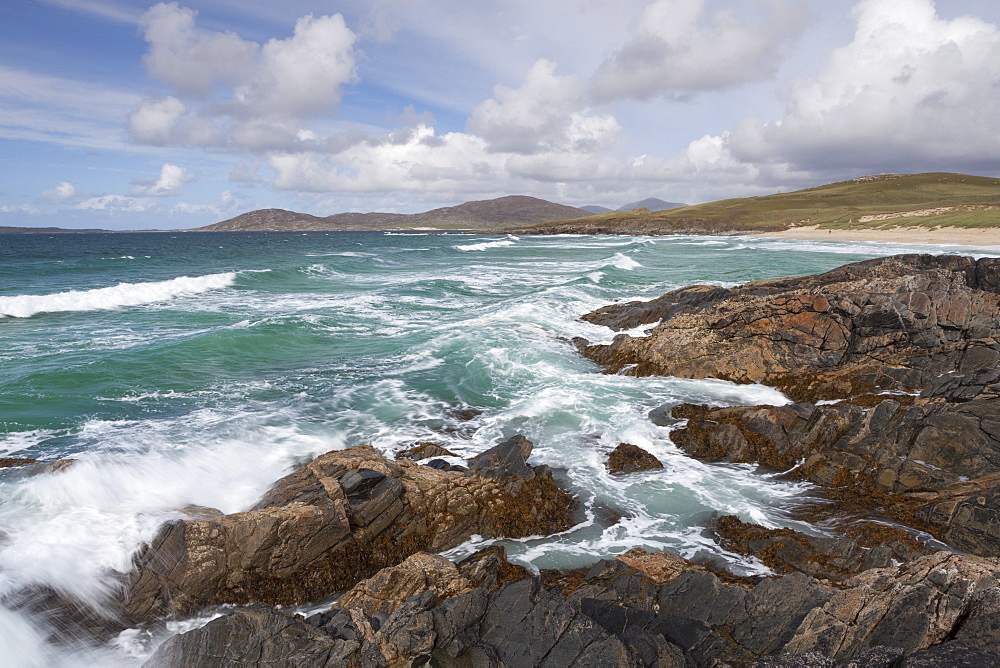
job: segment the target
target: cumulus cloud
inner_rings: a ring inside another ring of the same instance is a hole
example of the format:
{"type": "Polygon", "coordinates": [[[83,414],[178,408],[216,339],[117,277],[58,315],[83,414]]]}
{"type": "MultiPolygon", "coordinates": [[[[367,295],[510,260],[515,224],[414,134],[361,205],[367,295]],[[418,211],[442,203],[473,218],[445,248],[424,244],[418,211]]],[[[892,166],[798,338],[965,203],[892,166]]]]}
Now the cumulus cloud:
{"type": "Polygon", "coordinates": [[[83,210],[95,210],[111,212],[143,212],[150,209],[150,204],[139,199],[117,195],[102,195],[88,198],[77,204],[75,208],[83,210]]]}
{"type": "Polygon", "coordinates": [[[70,182],[62,181],[55,187],[44,191],[39,198],[42,202],[49,203],[61,203],[73,198],[77,195],[77,188],[70,182]]]}
{"type": "Polygon", "coordinates": [[[579,151],[590,152],[604,150],[610,146],[621,128],[613,116],[593,114],[585,105],[585,84],[576,76],[559,76],[555,74],[556,64],[542,58],[531,67],[522,86],[514,89],[501,85],[494,87],[494,98],[483,102],[473,110],[468,123],[468,129],[488,142],[491,151],[531,154],[547,151],[579,151]]]}
{"type": "Polygon", "coordinates": [[[131,196],[158,197],[173,196],[179,194],[182,186],[194,179],[194,175],[181,166],[170,163],[162,164],[160,175],[157,179],[137,179],[132,181],[133,188],[129,191],[131,196]]]}
{"type": "Polygon", "coordinates": [[[340,15],[299,18],[291,38],[270,40],[261,45],[233,34],[205,30],[196,25],[197,12],[174,3],[159,3],[148,10],[139,21],[150,48],[142,61],[151,76],[171,86],[173,95],[147,99],[129,116],[127,127],[131,139],[142,144],[217,147],[228,145],[241,149],[262,150],[285,148],[296,142],[301,119],[329,113],[340,101],[342,87],[356,79],[355,36],[340,15]]]}
{"type": "Polygon", "coordinates": [[[970,16],[946,21],[938,16],[933,0],[863,0],[852,9],[857,28],[852,42],[834,51],[817,78],[797,82],[790,88],[783,117],[774,123],[752,118],[737,123],[727,141],[733,156],[742,161],[764,164],[787,163],[797,169],[870,171],[995,170],[1000,168],[1000,61],[1000,29],[970,16]]]}
{"type": "Polygon", "coordinates": [[[260,46],[231,32],[223,33],[200,30],[195,25],[196,11],[179,6],[177,2],[155,4],[139,18],[139,24],[149,45],[149,50],[143,59],[143,64],[151,76],[172,86],[184,96],[208,97],[218,83],[233,85],[243,82],[250,74],[260,46]]]}
{"type": "Polygon", "coordinates": [[[708,0],[655,0],[646,7],[627,43],[602,63],[592,79],[592,90],[596,99],[603,101],[628,98],[644,100],[659,96],[681,97],[702,91],[723,89],[772,77],[805,27],[807,16],[801,0],[754,0],[752,6],[760,9],[759,20],[748,20],[729,10],[710,12],[708,0]]]}

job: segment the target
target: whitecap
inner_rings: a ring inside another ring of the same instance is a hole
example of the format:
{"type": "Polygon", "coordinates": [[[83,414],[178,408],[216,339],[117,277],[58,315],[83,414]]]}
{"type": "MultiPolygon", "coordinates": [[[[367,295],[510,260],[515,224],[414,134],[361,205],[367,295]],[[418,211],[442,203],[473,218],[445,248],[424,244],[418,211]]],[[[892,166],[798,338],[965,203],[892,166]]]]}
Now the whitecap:
{"type": "Polygon", "coordinates": [[[485,251],[494,248],[509,246],[515,245],[520,239],[513,235],[509,235],[504,239],[473,244],[457,245],[452,247],[463,252],[472,251],[485,251]]]}
{"type": "Polygon", "coordinates": [[[123,283],[113,286],[88,290],[74,290],[43,295],[22,295],[10,297],[0,297],[0,317],[28,318],[40,313],[93,311],[114,309],[122,307],[143,305],[166,301],[177,297],[202,293],[231,286],[236,278],[236,271],[195,277],[183,276],[163,281],[140,283],[123,283]]]}

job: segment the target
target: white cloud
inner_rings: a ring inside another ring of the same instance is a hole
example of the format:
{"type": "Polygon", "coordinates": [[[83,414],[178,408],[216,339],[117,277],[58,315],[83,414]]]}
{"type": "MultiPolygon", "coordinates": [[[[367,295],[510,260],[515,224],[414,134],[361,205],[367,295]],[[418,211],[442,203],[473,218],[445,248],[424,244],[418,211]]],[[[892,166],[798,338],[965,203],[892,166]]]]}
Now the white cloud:
{"type": "Polygon", "coordinates": [[[247,81],[236,90],[236,98],[251,115],[271,115],[297,117],[312,115],[329,111],[340,101],[340,86],[355,80],[356,75],[353,49],[356,37],[346,25],[342,15],[315,17],[310,15],[300,18],[296,24],[293,37],[285,40],[271,39],[262,47],[259,62],[247,81]]]}
{"type": "Polygon", "coordinates": [[[947,21],[938,16],[933,0],[862,0],[853,10],[857,30],[851,43],[834,51],[817,78],[796,82],[790,89],[783,118],[775,123],[751,118],[736,124],[728,141],[732,154],[741,161],[757,163],[787,163],[799,169],[861,173],[887,171],[994,171],[1000,168],[1000,64],[1000,31],[996,26],[968,16],[947,21]]]}
{"type": "Polygon", "coordinates": [[[602,63],[592,79],[593,95],[603,101],[627,98],[643,100],[658,96],[679,97],[702,91],[723,89],[772,77],[805,27],[806,13],[800,0],[754,0],[752,6],[760,10],[760,21],[750,21],[729,10],[720,10],[710,13],[708,0],[656,0],[647,6],[629,39],[622,48],[602,63]]]}
{"type": "Polygon", "coordinates": [[[39,199],[46,203],[61,203],[73,198],[77,195],[77,188],[70,182],[62,181],[55,187],[44,191],[41,195],[39,199]]]}
{"type": "Polygon", "coordinates": [[[149,75],[171,86],[175,95],[146,99],[129,117],[127,129],[134,142],[155,145],[175,145],[260,150],[287,149],[297,143],[301,119],[331,112],[340,101],[342,87],[356,79],[355,36],[340,15],[314,17],[310,14],[297,20],[292,37],[268,40],[263,46],[234,34],[204,30],[195,25],[197,12],[174,3],[158,3],[139,20],[150,48],[143,60],[149,75]]]}
{"type": "Polygon", "coordinates": [[[22,204],[18,205],[6,205],[0,206],[0,213],[9,214],[24,214],[35,215],[40,213],[39,209],[28,204],[22,204]]]}
{"type": "Polygon", "coordinates": [[[571,151],[593,152],[608,149],[621,128],[613,116],[592,114],[586,106],[584,83],[576,76],[559,77],[555,73],[556,63],[543,59],[536,62],[527,73],[524,84],[519,88],[514,89],[501,85],[494,87],[494,99],[484,101],[473,110],[468,125],[470,131],[487,140],[492,151],[530,154],[548,151],[571,151]]]}
{"type": "Polygon", "coordinates": [[[129,193],[133,196],[156,197],[174,196],[178,194],[183,186],[196,177],[181,166],[169,162],[162,165],[159,177],[155,180],[145,179],[137,179],[132,181],[133,186],[129,193]]]}
{"type": "Polygon", "coordinates": [[[143,212],[151,209],[150,204],[139,199],[117,195],[105,195],[99,196],[91,197],[77,204],[75,208],[83,210],[92,210],[112,212],[143,212]]]}
{"type": "Polygon", "coordinates": [[[197,29],[195,25],[196,11],[180,6],[176,2],[166,3],[162,2],[151,7],[138,21],[150,48],[142,61],[150,75],[171,85],[183,95],[201,97],[209,95],[218,83],[233,85],[243,82],[250,74],[260,46],[242,39],[234,33],[211,32],[197,29]]]}
{"type": "Polygon", "coordinates": [[[179,214],[186,215],[202,215],[209,214],[218,216],[223,214],[219,207],[213,205],[197,204],[182,202],[175,205],[171,210],[171,215],[179,214]]]}

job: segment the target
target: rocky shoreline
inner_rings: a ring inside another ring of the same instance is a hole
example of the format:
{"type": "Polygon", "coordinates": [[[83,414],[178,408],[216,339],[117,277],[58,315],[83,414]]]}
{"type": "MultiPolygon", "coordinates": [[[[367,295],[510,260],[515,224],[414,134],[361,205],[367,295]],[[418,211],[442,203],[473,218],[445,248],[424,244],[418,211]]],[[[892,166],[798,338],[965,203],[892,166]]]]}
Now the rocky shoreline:
{"type": "MultiPolygon", "coordinates": [[[[138,553],[117,605],[89,617],[52,594],[47,612],[64,626],[105,638],[128,626],[151,626],[226,606],[238,606],[198,629],[174,636],[159,647],[147,666],[595,666],[1000,666],[1000,260],[909,255],[851,264],[820,275],[749,283],[729,289],[710,286],[684,287],[649,302],[615,303],[583,318],[619,331],[649,325],[647,336],[618,335],[609,346],[575,340],[578,350],[611,373],[726,379],[775,385],[795,402],[784,406],[669,406],[657,419],[674,421],[673,442],[700,460],[751,463],[815,485],[826,499],[795,511],[824,530],[822,536],[762,527],[725,515],[707,529],[724,549],[758,558],[775,576],[750,578],[663,552],[633,550],[583,570],[529,572],[495,546],[455,563],[436,554],[477,535],[512,538],[559,533],[573,526],[576,501],[558,487],[548,467],[528,465],[533,445],[518,435],[463,463],[435,443],[420,444],[392,462],[367,445],[324,454],[279,480],[252,510],[228,515],[206,508],[186,508],[187,519],[168,523],[138,553]],[[320,601],[342,592],[335,603],[307,618],[282,608],[320,601]]],[[[660,462],[634,445],[622,443],[607,460],[616,475],[659,468],[660,462]]]]}

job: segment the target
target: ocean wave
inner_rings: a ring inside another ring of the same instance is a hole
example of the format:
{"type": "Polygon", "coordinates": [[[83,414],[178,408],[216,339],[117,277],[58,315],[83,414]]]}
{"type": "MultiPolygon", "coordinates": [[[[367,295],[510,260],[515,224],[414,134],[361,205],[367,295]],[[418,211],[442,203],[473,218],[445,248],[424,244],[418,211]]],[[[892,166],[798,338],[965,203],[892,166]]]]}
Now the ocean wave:
{"type": "Polygon", "coordinates": [[[9,297],[0,297],[0,317],[26,318],[42,313],[108,310],[122,307],[143,305],[165,301],[181,296],[197,294],[231,286],[236,278],[236,271],[195,277],[183,276],[163,281],[140,283],[123,283],[113,286],[88,290],[74,290],[43,295],[24,295],[9,297]]]}
{"type": "Polygon", "coordinates": [[[471,251],[484,251],[489,249],[515,245],[519,238],[509,234],[505,239],[472,244],[458,245],[454,246],[455,249],[466,252],[471,251]]]}
{"type": "Polygon", "coordinates": [[[618,269],[630,271],[644,266],[629,256],[622,253],[616,253],[609,263],[618,269]]]}

